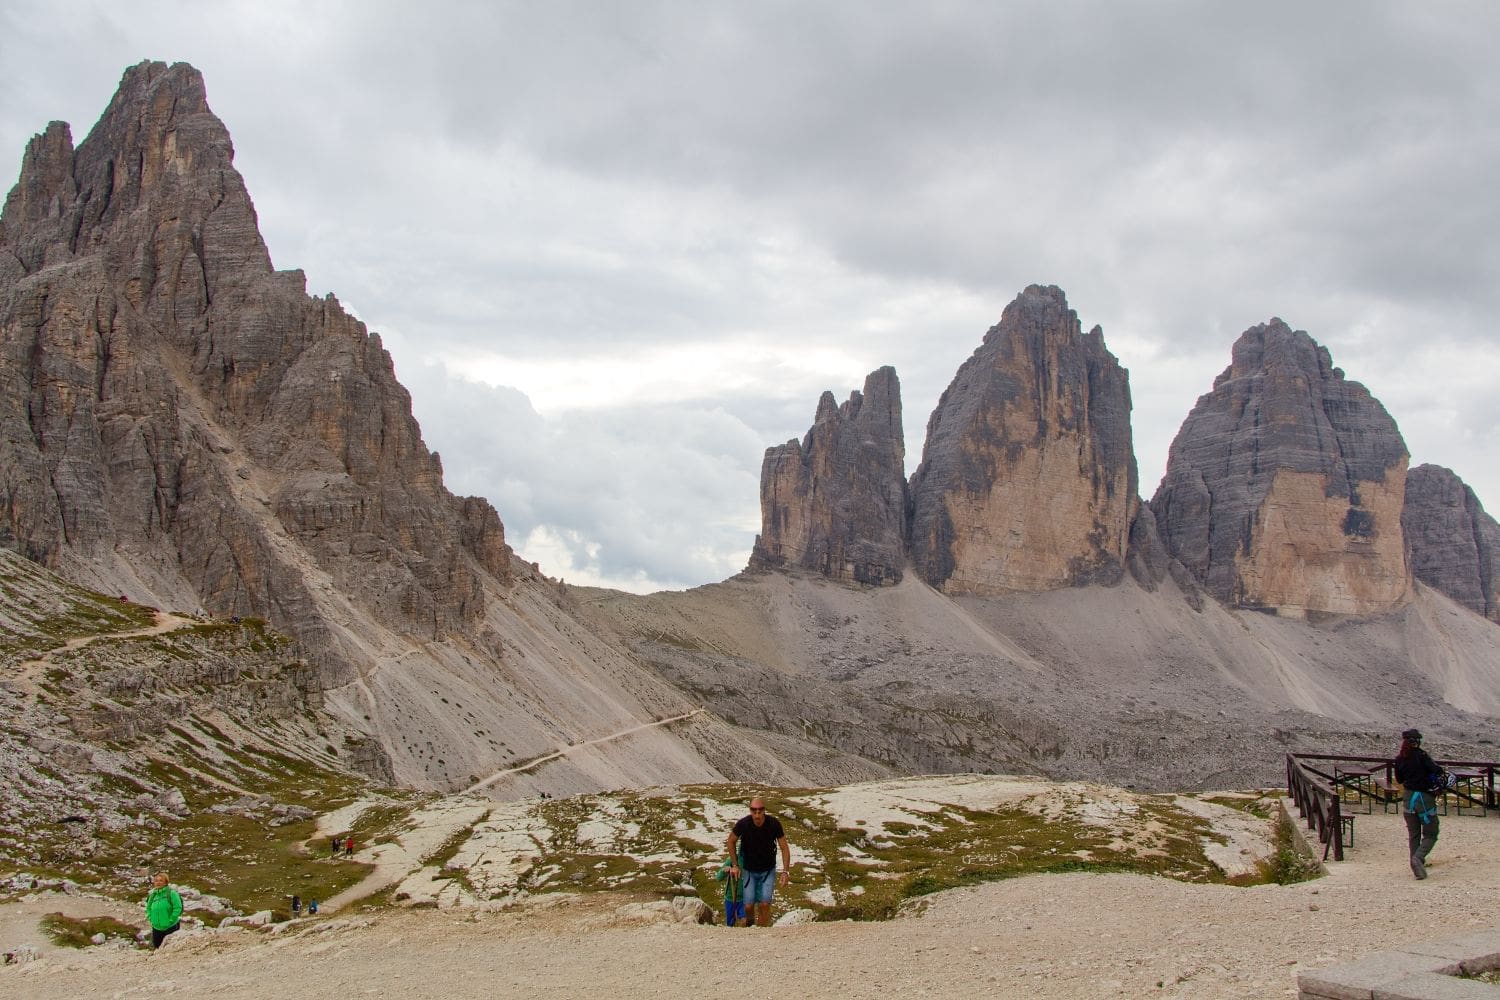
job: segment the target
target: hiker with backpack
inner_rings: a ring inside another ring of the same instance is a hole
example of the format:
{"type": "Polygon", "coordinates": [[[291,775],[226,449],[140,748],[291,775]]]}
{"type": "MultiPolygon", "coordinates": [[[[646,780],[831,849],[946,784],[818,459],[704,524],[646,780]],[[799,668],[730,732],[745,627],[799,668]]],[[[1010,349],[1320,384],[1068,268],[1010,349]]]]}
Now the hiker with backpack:
{"type": "Polygon", "coordinates": [[[783,827],[778,818],[767,813],[763,798],[757,796],[750,801],[750,814],[738,821],[727,839],[726,846],[729,878],[741,881],[743,899],[748,915],[753,904],[753,921],[756,926],[769,927],[771,902],[777,881],[785,885],[790,878],[790,851],[783,827]],[[778,849],[781,856],[782,866],[778,876],[776,861],[778,849]],[[743,869],[740,863],[741,851],[743,858],[743,869]]]}
{"type": "Polygon", "coordinates": [[[1435,795],[1453,784],[1453,779],[1421,748],[1422,734],[1415,728],[1403,731],[1401,749],[1394,761],[1394,775],[1403,787],[1402,811],[1408,831],[1410,866],[1414,876],[1419,880],[1427,878],[1426,860],[1438,838],[1439,826],[1435,795]]]}

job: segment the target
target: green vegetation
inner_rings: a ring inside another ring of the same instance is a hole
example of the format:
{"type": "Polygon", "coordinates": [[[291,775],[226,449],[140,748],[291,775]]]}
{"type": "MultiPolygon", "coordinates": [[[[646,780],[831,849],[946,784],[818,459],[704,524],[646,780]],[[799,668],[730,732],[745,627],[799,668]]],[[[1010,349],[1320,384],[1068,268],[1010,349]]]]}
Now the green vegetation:
{"type": "MultiPolygon", "coordinates": [[[[1078,871],[1139,873],[1195,882],[1255,884],[1288,876],[1284,865],[1231,880],[1207,858],[1203,844],[1216,838],[1209,822],[1174,805],[1173,796],[1131,796],[1123,814],[1108,823],[1086,819],[1083,799],[1044,798],[991,811],[947,805],[909,812],[911,819],[887,822],[880,831],[843,827],[820,803],[822,793],[811,788],[777,791],[772,809],[784,823],[798,860],[794,880],[777,894],[774,913],[808,907],[822,919],[878,920],[893,917],[907,902],[938,891],[1030,874],[1078,871]]],[[[616,891],[663,897],[693,892],[718,913],[723,889],[713,876],[721,856],[718,845],[727,833],[723,817],[740,813],[751,790],[736,786],[691,785],[672,795],[626,792],[544,801],[535,808],[552,833],[544,851],[513,887],[528,892],[616,891]]],[[[1236,807],[1259,814],[1254,796],[1236,799],[1236,807]]]]}
{"type": "Polygon", "coordinates": [[[1259,865],[1261,872],[1260,882],[1287,885],[1311,880],[1320,876],[1322,868],[1317,861],[1298,850],[1296,833],[1290,819],[1283,816],[1276,825],[1275,844],[1275,853],[1259,865]]]}
{"type": "Polygon", "coordinates": [[[77,918],[67,916],[59,911],[43,916],[40,925],[43,931],[53,943],[61,947],[82,948],[91,945],[93,936],[101,933],[108,939],[120,939],[133,942],[139,928],[111,917],[77,918]]]}

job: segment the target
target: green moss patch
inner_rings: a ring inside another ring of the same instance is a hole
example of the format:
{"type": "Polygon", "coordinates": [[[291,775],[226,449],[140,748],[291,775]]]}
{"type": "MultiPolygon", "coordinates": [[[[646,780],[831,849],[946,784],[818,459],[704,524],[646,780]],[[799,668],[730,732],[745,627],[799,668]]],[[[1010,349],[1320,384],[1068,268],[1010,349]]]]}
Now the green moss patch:
{"type": "Polygon", "coordinates": [[[91,946],[95,935],[103,934],[106,939],[118,939],[134,942],[138,927],[107,916],[87,918],[70,917],[60,912],[46,914],[40,921],[41,929],[53,943],[61,947],[81,948],[91,946]]]}

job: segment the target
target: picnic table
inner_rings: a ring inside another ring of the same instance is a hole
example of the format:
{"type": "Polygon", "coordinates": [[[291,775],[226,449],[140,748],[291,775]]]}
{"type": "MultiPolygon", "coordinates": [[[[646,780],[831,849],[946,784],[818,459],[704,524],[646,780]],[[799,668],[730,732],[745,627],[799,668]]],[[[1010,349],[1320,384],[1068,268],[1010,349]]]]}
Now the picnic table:
{"type": "Polygon", "coordinates": [[[1488,808],[1496,808],[1494,781],[1494,770],[1469,767],[1455,767],[1448,772],[1454,779],[1454,786],[1452,790],[1455,794],[1456,808],[1458,814],[1463,816],[1465,807],[1481,816],[1486,815],[1488,808]]]}

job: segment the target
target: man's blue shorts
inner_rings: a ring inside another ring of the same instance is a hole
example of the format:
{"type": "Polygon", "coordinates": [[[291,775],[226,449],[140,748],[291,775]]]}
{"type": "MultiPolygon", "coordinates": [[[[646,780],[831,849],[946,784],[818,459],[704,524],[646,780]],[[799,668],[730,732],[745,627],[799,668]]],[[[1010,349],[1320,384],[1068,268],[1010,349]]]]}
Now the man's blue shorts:
{"type": "Polygon", "coordinates": [[[760,872],[744,870],[742,876],[742,893],[744,901],[747,905],[761,903],[769,904],[772,900],[776,879],[776,869],[760,872]]]}

